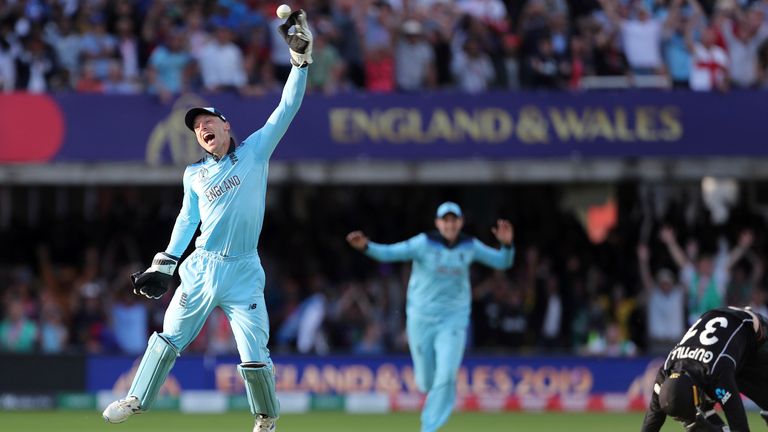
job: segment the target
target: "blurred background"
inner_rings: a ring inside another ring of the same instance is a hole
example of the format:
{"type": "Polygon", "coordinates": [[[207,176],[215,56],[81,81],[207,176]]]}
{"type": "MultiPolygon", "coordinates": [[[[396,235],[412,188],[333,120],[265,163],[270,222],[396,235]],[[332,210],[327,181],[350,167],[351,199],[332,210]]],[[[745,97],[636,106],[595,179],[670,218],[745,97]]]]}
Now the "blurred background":
{"type": "MultiPolygon", "coordinates": [[[[765,230],[768,207],[768,97],[768,0],[326,0],[289,3],[307,11],[316,41],[304,104],[271,161],[265,225],[258,250],[268,275],[265,294],[270,316],[271,342],[284,409],[408,410],[420,405],[408,359],[404,307],[409,265],[377,263],[353,251],[343,239],[347,232],[362,228],[374,241],[391,243],[433,228],[436,205],[453,199],[465,210],[465,231],[496,247],[490,229],[500,217],[515,225],[516,260],[509,272],[472,267],[472,320],[466,358],[458,383],[461,409],[643,410],[658,363],[702,310],[723,305],[747,306],[766,311],[765,230]]],[[[276,32],[275,2],[254,0],[0,0],[0,227],[0,406],[6,409],[49,408],[93,409],[125,392],[150,333],[160,330],[170,294],[155,302],[132,294],[128,274],[146,267],[154,253],[165,248],[181,204],[183,168],[201,157],[201,150],[181,119],[189,106],[213,105],[227,115],[239,140],[261,127],[276,104],[290,67],[288,50],[276,32]]],[[[248,409],[236,370],[237,354],[227,320],[217,309],[171,374],[159,407],[185,410],[184,394],[207,398],[196,409],[248,409]]]]}

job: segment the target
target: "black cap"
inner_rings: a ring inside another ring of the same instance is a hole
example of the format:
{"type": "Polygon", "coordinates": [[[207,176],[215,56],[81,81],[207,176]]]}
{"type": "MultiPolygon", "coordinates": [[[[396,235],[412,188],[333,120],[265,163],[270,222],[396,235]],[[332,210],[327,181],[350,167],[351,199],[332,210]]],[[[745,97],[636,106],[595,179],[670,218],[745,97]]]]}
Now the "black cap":
{"type": "Polygon", "coordinates": [[[213,115],[218,117],[227,122],[226,117],[219,111],[213,107],[195,107],[188,110],[185,116],[185,123],[189,130],[194,131],[194,126],[193,122],[196,117],[201,114],[213,115]]]}
{"type": "Polygon", "coordinates": [[[699,402],[699,395],[695,384],[688,374],[681,372],[674,372],[662,383],[659,395],[659,402],[662,410],[670,416],[681,420],[694,421],[696,414],[696,407],[699,402]]]}

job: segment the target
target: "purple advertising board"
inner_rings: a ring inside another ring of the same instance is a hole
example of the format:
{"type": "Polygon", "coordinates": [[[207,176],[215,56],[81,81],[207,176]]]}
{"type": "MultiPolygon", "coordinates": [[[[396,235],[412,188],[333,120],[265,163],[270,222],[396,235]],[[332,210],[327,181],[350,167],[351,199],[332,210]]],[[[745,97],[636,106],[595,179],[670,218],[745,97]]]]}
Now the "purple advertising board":
{"type": "MultiPolygon", "coordinates": [[[[470,356],[464,360],[457,379],[458,395],[507,397],[590,396],[605,394],[623,394],[629,397],[636,397],[649,392],[661,359],[647,358],[533,357],[496,357],[470,356]]],[[[344,356],[310,357],[278,356],[273,359],[277,373],[277,390],[284,392],[303,392],[325,395],[373,392],[395,394],[417,394],[411,362],[406,356],[366,357],[344,356]]],[[[239,360],[234,357],[184,356],[178,359],[166,385],[170,393],[186,390],[215,390],[229,394],[239,394],[244,392],[242,381],[236,369],[239,360]]],[[[89,356],[86,391],[112,390],[119,394],[127,391],[138,363],[136,358],[106,356],[89,356]]]]}
{"type": "MultiPolygon", "coordinates": [[[[372,94],[308,95],[273,158],[288,161],[397,160],[418,161],[456,159],[489,159],[601,157],[610,158],[667,157],[768,156],[768,148],[763,142],[768,130],[765,114],[768,110],[768,95],[764,92],[734,92],[727,94],[666,91],[625,91],[569,93],[496,92],[480,95],[445,93],[376,95],[372,94]]],[[[188,164],[200,158],[200,150],[192,133],[183,125],[183,115],[189,106],[215,106],[228,116],[238,141],[261,127],[280,99],[279,92],[257,97],[243,97],[235,95],[185,95],[166,105],[149,96],[119,96],[74,94],[48,95],[13,94],[0,96],[0,162],[144,162],[148,164],[188,164]]]]}

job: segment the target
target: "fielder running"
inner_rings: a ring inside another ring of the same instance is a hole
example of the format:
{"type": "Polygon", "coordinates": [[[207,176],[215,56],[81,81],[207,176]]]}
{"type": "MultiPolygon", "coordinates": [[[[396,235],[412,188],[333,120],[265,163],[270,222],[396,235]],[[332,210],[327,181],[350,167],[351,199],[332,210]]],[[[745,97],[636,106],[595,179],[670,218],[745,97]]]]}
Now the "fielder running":
{"type": "Polygon", "coordinates": [[[379,261],[412,261],[413,265],[407,291],[406,324],[410,351],[414,366],[415,379],[419,390],[427,394],[421,417],[421,432],[434,432],[448,420],[454,406],[456,394],[456,376],[463,357],[471,307],[471,292],[468,268],[475,260],[496,269],[503,270],[510,268],[514,259],[513,228],[509,221],[500,219],[492,231],[501,246],[500,250],[491,248],[475,238],[461,234],[463,219],[461,208],[454,202],[445,202],[437,208],[435,223],[437,231],[423,233],[403,242],[388,245],[371,242],[362,231],[355,231],[347,235],[347,240],[352,247],[379,261]]]}
{"type": "Polygon", "coordinates": [[[300,107],[305,90],[308,64],[312,63],[312,37],[303,11],[296,11],[289,16],[279,30],[289,46],[293,65],[283,91],[281,101],[264,126],[237,146],[231,135],[231,126],[223,114],[214,108],[193,108],[185,115],[185,123],[207,154],[204,158],[186,168],[183,179],[184,199],[167,249],[155,255],[151,266],[145,272],[133,274],[134,292],[158,299],[168,290],[168,283],[182,255],[201,222],[201,233],[195,242],[196,250],[178,267],[182,284],[176,291],[165,315],[162,333],[152,335],[127,396],[110,404],[102,414],[109,423],[122,423],[132,415],[149,410],[176,359],[197,335],[213,308],[220,307],[229,319],[241,359],[238,371],[244,380],[251,411],[255,418],[254,432],[273,431],[279,414],[279,405],[275,392],[274,372],[267,346],[269,331],[263,291],[265,275],[256,251],[263,221],[268,167],[270,156],[300,107]]]}

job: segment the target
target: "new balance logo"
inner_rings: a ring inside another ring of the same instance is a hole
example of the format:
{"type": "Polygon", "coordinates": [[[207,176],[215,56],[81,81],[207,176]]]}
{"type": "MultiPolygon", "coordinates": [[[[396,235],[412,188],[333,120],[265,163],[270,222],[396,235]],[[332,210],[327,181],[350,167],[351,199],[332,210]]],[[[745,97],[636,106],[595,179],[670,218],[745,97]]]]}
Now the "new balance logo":
{"type": "Polygon", "coordinates": [[[187,304],[187,297],[188,297],[187,293],[182,293],[180,299],[179,303],[180,307],[185,308],[187,304]]]}
{"type": "Polygon", "coordinates": [[[257,309],[258,306],[257,303],[253,303],[255,304],[251,304],[248,309],[251,310],[257,309]]]}

